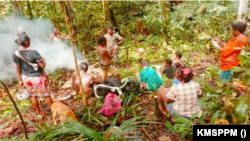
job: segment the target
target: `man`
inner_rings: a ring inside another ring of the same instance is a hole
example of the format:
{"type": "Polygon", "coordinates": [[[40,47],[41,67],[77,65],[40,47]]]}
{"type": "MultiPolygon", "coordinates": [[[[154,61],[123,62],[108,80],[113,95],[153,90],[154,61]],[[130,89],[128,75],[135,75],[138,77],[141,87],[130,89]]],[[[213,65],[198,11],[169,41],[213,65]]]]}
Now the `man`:
{"type": "MultiPolygon", "coordinates": [[[[83,88],[84,88],[83,92],[89,96],[94,92],[93,90],[94,86],[92,85],[96,84],[100,84],[104,82],[103,81],[100,76],[97,75],[93,76],[89,74],[87,74],[88,68],[88,64],[84,62],[83,62],[79,64],[80,73],[82,81],[83,88]]],[[[77,72],[74,72],[72,76],[72,84],[76,92],[76,93],[80,93],[80,86],[79,81],[77,76],[77,72]]]]}
{"type": "Polygon", "coordinates": [[[108,77],[108,73],[110,73],[114,76],[116,76],[118,80],[121,80],[120,74],[119,74],[117,69],[113,66],[111,62],[115,55],[116,50],[117,52],[117,47],[114,47],[114,50],[112,54],[110,54],[110,52],[106,49],[107,43],[107,41],[105,37],[99,37],[97,41],[98,43],[98,45],[97,52],[100,58],[101,72],[100,72],[102,76],[102,77],[105,81],[108,77]]]}
{"type": "MultiPolygon", "coordinates": [[[[118,34],[116,33],[114,33],[113,28],[113,26],[109,26],[107,30],[108,33],[103,36],[107,39],[107,50],[112,53],[113,51],[114,53],[114,47],[117,47],[122,44],[125,40],[125,39],[118,34]]],[[[115,58],[116,63],[118,60],[118,51],[117,53],[115,52],[116,53],[115,58]]]]}
{"type": "Polygon", "coordinates": [[[62,40],[60,39],[68,40],[69,38],[69,36],[65,37],[62,37],[60,32],[58,28],[56,27],[55,26],[53,34],[50,36],[50,41],[53,42],[57,42],[62,40]]]}

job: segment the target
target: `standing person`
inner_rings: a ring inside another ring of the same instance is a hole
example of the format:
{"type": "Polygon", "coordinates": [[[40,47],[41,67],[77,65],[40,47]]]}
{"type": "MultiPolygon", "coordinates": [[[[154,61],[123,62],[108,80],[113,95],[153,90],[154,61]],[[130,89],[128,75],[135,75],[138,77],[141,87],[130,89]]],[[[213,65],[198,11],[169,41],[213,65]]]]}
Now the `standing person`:
{"type": "MultiPolygon", "coordinates": [[[[112,52],[116,51],[114,49],[114,47],[118,47],[118,46],[122,45],[122,43],[126,40],[117,33],[114,33],[113,28],[113,26],[109,26],[107,29],[107,33],[103,36],[107,39],[107,50],[112,53],[112,52]]],[[[118,61],[118,48],[115,53],[115,60],[117,64],[118,61]]]]}
{"type": "Polygon", "coordinates": [[[118,80],[122,80],[121,79],[120,75],[118,71],[115,67],[114,65],[113,67],[111,60],[112,62],[112,58],[114,58],[115,54],[116,50],[117,52],[117,47],[115,47],[113,52],[111,55],[109,52],[106,48],[107,44],[107,41],[105,37],[99,37],[97,41],[98,43],[98,45],[97,52],[100,58],[101,71],[100,74],[101,72],[100,76],[101,75],[104,81],[105,80],[108,78],[108,73],[110,73],[114,76],[116,76],[118,80]]]}
{"type": "Polygon", "coordinates": [[[69,36],[65,37],[62,37],[60,32],[59,29],[60,28],[55,27],[53,33],[50,37],[50,41],[53,42],[58,42],[62,40],[63,39],[64,40],[68,40],[69,38],[69,36]]]}
{"type": "Polygon", "coordinates": [[[235,67],[240,66],[240,62],[239,55],[241,51],[242,48],[247,46],[248,42],[247,36],[243,33],[246,29],[246,24],[242,22],[237,22],[232,24],[232,29],[233,29],[232,33],[234,37],[234,38],[229,41],[230,42],[225,43],[221,41],[217,38],[212,38],[212,43],[220,52],[221,53],[220,58],[220,65],[221,69],[220,80],[225,81],[227,82],[223,85],[226,86],[231,85],[231,89],[232,89],[239,95],[237,96],[241,96],[245,94],[245,92],[240,89],[235,85],[231,83],[231,81],[234,75],[232,71],[231,70],[235,67]],[[223,46],[221,49],[220,45],[223,46]]]}
{"type": "Polygon", "coordinates": [[[19,80],[20,87],[24,86],[26,87],[31,97],[32,104],[33,104],[40,118],[43,118],[43,115],[39,107],[39,104],[37,98],[40,97],[44,97],[46,100],[48,106],[50,107],[53,102],[50,96],[50,90],[49,92],[48,82],[49,84],[48,78],[45,74],[44,69],[46,65],[45,60],[36,50],[28,50],[28,49],[30,45],[30,39],[28,35],[24,32],[18,34],[16,39],[15,41],[19,46],[19,50],[12,54],[12,61],[15,67],[17,76],[19,80]]]}

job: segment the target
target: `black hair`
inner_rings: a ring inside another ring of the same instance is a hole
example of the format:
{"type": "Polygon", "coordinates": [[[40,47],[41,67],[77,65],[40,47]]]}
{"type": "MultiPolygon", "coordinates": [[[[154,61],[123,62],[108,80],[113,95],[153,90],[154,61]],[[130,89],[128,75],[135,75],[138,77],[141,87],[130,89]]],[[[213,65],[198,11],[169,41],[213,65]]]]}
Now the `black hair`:
{"type": "Polygon", "coordinates": [[[24,32],[20,32],[22,33],[18,33],[16,39],[15,40],[15,44],[16,42],[19,46],[23,45],[21,46],[25,45],[25,41],[30,41],[30,39],[28,35],[24,32]]]}
{"type": "Polygon", "coordinates": [[[179,62],[178,62],[174,63],[174,64],[177,69],[181,67],[181,63],[179,62]]]}
{"type": "Polygon", "coordinates": [[[193,74],[191,69],[190,69],[185,66],[180,67],[177,71],[177,78],[181,81],[185,83],[187,83],[193,78],[193,74]],[[185,77],[184,70],[187,69],[190,71],[188,74],[187,73],[185,77]]]}
{"type": "Polygon", "coordinates": [[[88,64],[85,62],[81,62],[79,65],[79,69],[85,71],[85,73],[88,69],[88,64]]]}
{"type": "Polygon", "coordinates": [[[143,58],[139,58],[138,61],[138,63],[141,63],[143,60],[143,58]]]}
{"type": "Polygon", "coordinates": [[[149,66],[149,62],[144,60],[143,59],[140,63],[141,66],[145,67],[149,66]]]}
{"type": "Polygon", "coordinates": [[[102,44],[102,43],[107,41],[105,37],[104,36],[100,36],[102,37],[99,37],[97,41],[99,45],[102,44]]]}
{"type": "Polygon", "coordinates": [[[238,30],[240,33],[244,33],[246,29],[246,23],[242,22],[236,22],[232,24],[233,31],[234,30],[238,30]]]}
{"type": "Polygon", "coordinates": [[[170,65],[171,67],[172,63],[172,60],[170,59],[166,59],[165,62],[166,63],[170,65]]]}
{"type": "Polygon", "coordinates": [[[107,29],[111,29],[115,28],[111,25],[107,27],[107,29]]]}
{"type": "Polygon", "coordinates": [[[175,54],[180,60],[182,57],[182,53],[180,52],[175,52],[175,54]]]}

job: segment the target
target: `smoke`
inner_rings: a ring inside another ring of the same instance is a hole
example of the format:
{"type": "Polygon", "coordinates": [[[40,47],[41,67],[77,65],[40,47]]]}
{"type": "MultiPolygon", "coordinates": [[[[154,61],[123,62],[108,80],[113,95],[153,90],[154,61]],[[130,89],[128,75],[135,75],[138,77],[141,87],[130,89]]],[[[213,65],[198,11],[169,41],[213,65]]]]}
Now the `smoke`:
{"type": "MultiPolygon", "coordinates": [[[[26,32],[29,36],[31,41],[30,50],[37,50],[46,61],[46,66],[45,70],[47,74],[53,73],[56,69],[60,68],[75,69],[74,59],[73,54],[71,47],[62,41],[57,41],[56,43],[52,43],[48,40],[53,31],[53,24],[49,20],[43,19],[39,19],[29,20],[22,17],[16,17],[12,16],[7,18],[0,21],[0,37],[1,41],[0,50],[0,79],[4,80],[4,79],[12,77],[16,77],[15,69],[11,61],[11,57],[14,52],[18,49],[18,45],[14,42],[16,35],[20,30],[26,32]]],[[[80,54],[78,50],[78,62],[83,61],[83,59],[80,54]]]]}

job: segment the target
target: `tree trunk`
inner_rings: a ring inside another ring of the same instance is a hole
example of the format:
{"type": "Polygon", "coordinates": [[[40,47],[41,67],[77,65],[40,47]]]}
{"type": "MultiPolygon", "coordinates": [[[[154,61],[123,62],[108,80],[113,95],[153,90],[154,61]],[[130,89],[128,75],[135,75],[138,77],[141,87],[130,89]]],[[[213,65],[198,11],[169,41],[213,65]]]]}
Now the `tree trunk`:
{"type": "MultiPolygon", "coordinates": [[[[113,9],[111,8],[109,8],[110,18],[111,22],[114,27],[116,27],[115,30],[115,32],[117,32],[121,35],[122,35],[118,27],[114,13],[113,9]]],[[[109,2],[109,4],[110,4],[110,3],[109,2]]]]}
{"type": "Polygon", "coordinates": [[[70,37],[70,41],[73,52],[75,64],[78,78],[80,85],[80,90],[83,100],[84,105],[86,105],[86,94],[85,96],[83,89],[84,91],[81,78],[80,73],[78,66],[78,64],[75,50],[74,43],[72,40],[73,27],[71,22],[69,22],[73,20],[70,19],[70,15],[68,11],[67,6],[65,2],[66,1],[58,1],[59,4],[63,12],[67,28],[69,32],[70,37]]]}
{"type": "Polygon", "coordinates": [[[13,12],[15,16],[19,16],[23,15],[22,9],[19,7],[19,2],[17,1],[11,1],[13,6],[13,12]]]}
{"type": "Polygon", "coordinates": [[[245,22],[246,14],[247,14],[247,10],[248,0],[240,0],[239,3],[238,14],[237,21],[244,22],[245,22]]]}
{"type": "Polygon", "coordinates": [[[29,0],[27,0],[27,5],[29,12],[31,20],[32,19],[33,19],[32,11],[29,0]]]}
{"type": "Polygon", "coordinates": [[[103,11],[104,21],[104,27],[106,24],[106,20],[105,7],[105,2],[106,1],[102,0],[103,11]]]}

